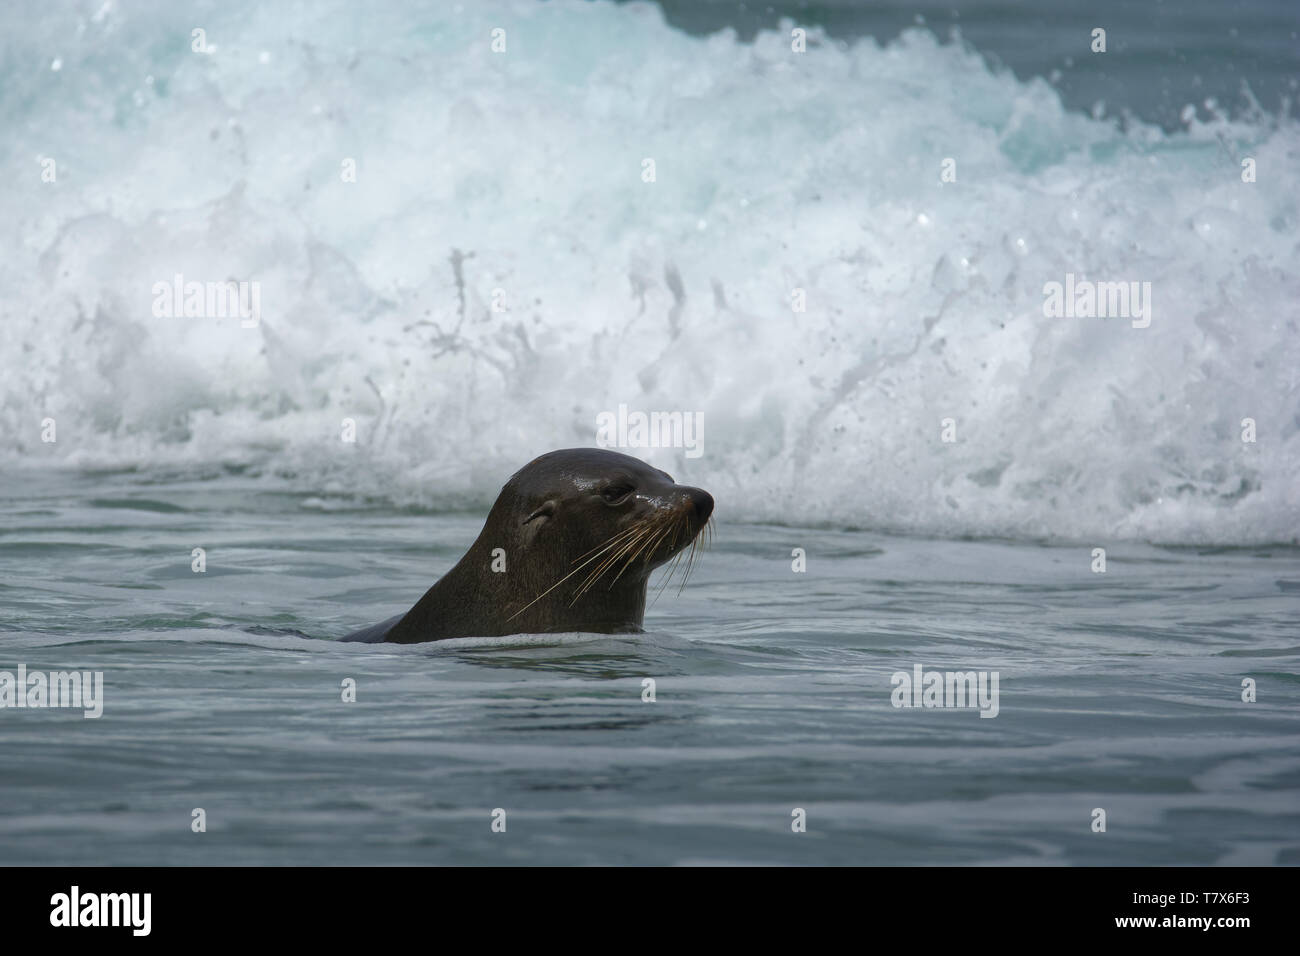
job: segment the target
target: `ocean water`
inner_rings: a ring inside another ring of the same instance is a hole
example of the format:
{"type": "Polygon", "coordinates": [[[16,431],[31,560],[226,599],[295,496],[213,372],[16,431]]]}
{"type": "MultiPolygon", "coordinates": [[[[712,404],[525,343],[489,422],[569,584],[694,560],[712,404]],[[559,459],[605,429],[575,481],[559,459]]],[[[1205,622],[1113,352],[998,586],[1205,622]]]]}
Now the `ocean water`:
{"type": "Polygon", "coordinates": [[[0,864],[651,863],[1295,864],[1300,861],[1300,129],[1293,115],[1296,14],[1284,3],[1200,5],[1180,26],[1111,28],[1117,56],[1100,67],[1063,4],[1040,15],[958,3],[963,41],[931,10],[922,25],[837,4],[724,13],[725,26],[648,4],[499,2],[404,4],[96,3],[5,5],[0,24],[0,669],[103,671],[103,712],[0,708],[0,864]],[[717,536],[686,584],[658,595],[641,635],[516,636],[401,647],[338,644],[332,639],[408,608],[472,541],[502,481],[541,451],[594,443],[596,416],[622,407],[702,415],[702,450],[625,448],[716,497],[717,536]],[[1151,320],[1045,317],[1043,288],[1067,278],[1150,283],[1151,320]],[[914,669],[998,673],[998,712],[892,706],[893,675],[914,669]],[[158,315],[156,285],[189,280],[258,282],[259,318],[158,315]],[[808,22],[808,51],[790,51],[790,28],[808,22]]]}
{"type": "Polygon", "coordinates": [[[0,751],[14,772],[0,795],[0,861],[6,864],[658,864],[1243,864],[1300,863],[1300,683],[1295,613],[1300,587],[1300,554],[1295,549],[1116,547],[1099,575],[1086,548],[997,541],[939,541],[863,532],[724,523],[683,591],[665,590],[650,610],[645,635],[538,635],[402,646],[339,644],[329,640],[409,605],[479,532],[480,516],[344,507],[233,478],[102,473],[22,484],[5,498],[0,553],[6,663],[104,672],[103,717],[67,710],[0,710],[0,751]],[[893,707],[891,677],[922,668],[999,673],[998,712],[893,707]],[[207,572],[190,571],[194,542],[207,545],[207,572]],[[807,571],[791,571],[792,548],[807,549],[807,571]],[[1242,678],[1256,680],[1257,701],[1241,701],[1242,678]],[[206,811],[206,833],[190,832],[193,809],[206,811]],[[791,832],[794,809],[806,811],[807,832],[791,832]],[[1094,809],[1106,810],[1106,833],[1091,831],[1094,809]],[[343,703],[343,680],[355,680],[356,702],[343,703]],[[505,833],[491,831],[496,809],[505,810],[505,833]],[[644,679],[655,680],[655,701],[642,701],[644,679]]]}

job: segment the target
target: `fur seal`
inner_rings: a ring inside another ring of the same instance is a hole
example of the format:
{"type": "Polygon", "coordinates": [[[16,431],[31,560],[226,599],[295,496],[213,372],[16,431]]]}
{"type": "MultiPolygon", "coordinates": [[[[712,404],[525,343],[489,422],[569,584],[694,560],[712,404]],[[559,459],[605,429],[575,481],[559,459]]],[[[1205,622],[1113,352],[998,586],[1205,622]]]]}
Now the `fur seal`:
{"type": "Polygon", "coordinates": [[[350,642],[419,643],[457,637],[576,631],[609,633],[641,631],[649,577],[652,570],[689,549],[692,561],[698,535],[707,527],[715,502],[705,490],[676,484],[669,475],[629,456],[607,450],[582,448],[552,451],[530,462],[505,482],[480,534],[463,558],[428,590],[411,611],[341,638],[350,642]]]}

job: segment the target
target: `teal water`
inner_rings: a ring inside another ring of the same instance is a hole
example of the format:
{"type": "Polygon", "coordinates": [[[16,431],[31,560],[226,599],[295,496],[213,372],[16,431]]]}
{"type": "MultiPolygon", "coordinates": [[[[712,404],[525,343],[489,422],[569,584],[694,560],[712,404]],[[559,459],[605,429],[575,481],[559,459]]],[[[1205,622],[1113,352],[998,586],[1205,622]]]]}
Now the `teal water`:
{"type": "Polygon", "coordinates": [[[0,710],[0,751],[10,772],[0,794],[0,864],[564,864],[821,863],[842,864],[1255,864],[1300,862],[1300,644],[1296,629],[1300,552],[1293,548],[1199,549],[1112,544],[1104,575],[1091,572],[1091,546],[927,539],[730,522],[720,501],[718,534],[683,591],[665,590],[647,615],[647,633],[474,639],[406,647],[335,644],[334,638],[407,607],[477,534],[482,515],[421,512],[293,491],[288,483],[235,475],[6,472],[0,502],[0,669],[102,670],[105,712],[96,720],[68,710],[0,710]],[[998,671],[1001,709],[989,720],[970,710],[894,709],[889,676],[913,668],[998,671]],[[206,548],[207,572],[191,571],[192,548],[206,548]],[[1244,677],[1257,680],[1258,701],[1240,701],[1244,677]],[[807,550],[807,572],[792,572],[790,551],[807,550]],[[807,833],[791,832],[793,809],[807,811],[807,833]],[[1093,808],[1106,809],[1106,833],[1091,832],[1093,808]],[[206,810],[207,833],[191,832],[193,809],[206,810]],[[356,703],[341,702],[343,679],[356,680],[356,703]],[[506,832],[491,832],[495,808],[506,810],[506,832]],[[656,680],[656,701],[641,701],[644,678],[656,680]]]}

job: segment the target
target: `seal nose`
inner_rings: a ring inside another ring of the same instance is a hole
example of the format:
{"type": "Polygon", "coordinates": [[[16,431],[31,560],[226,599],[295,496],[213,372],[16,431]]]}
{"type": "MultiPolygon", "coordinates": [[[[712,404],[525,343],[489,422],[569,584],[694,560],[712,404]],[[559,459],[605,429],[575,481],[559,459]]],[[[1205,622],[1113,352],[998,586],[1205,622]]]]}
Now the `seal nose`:
{"type": "Polygon", "coordinates": [[[711,495],[704,490],[692,487],[686,490],[693,505],[697,522],[703,523],[708,520],[714,508],[714,501],[711,495]]]}

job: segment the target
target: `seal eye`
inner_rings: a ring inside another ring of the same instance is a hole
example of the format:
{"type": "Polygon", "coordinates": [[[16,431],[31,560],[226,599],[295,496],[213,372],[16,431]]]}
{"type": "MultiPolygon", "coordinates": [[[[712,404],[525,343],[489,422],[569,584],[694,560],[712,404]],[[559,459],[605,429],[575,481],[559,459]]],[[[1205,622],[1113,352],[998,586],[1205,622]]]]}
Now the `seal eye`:
{"type": "Polygon", "coordinates": [[[635,490],[631,485],[624,483],[617,483],[607,486],[600,494],[607,503],[614,504],[624,499],[635,490]]]}

